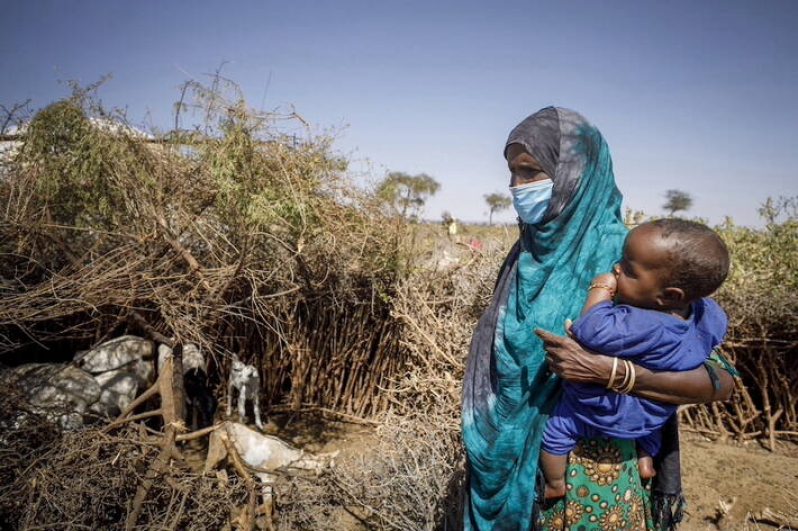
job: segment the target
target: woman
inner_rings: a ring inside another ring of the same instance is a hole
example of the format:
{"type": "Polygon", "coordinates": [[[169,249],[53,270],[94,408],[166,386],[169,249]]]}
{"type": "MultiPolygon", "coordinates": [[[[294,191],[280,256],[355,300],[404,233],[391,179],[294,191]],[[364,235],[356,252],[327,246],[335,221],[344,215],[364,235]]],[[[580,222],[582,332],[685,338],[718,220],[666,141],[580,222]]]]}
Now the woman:
{"type": "MultiPolygon", "coordinates": [[[[608,271],[619,258],[626,232],[620,213],[622,197],[615,184],[608,147],[598,130],[573,111],[550,107],[529,116],[511,132],[504,151],[511,173],[511,185],[522,234],[501,268],[492,303],[481,318],[473,336],[464,383],[463,432],[469,471],[465,520],[465,529],[644,529],[667,528],[679,520],[681,504],[677,431],[674,423],[663,445],[653,497],[638,477],[634,441],[604,440],[583,441],[569,459],[567,498],[540,512],[535,506],[540,442],[545,422],[558,397],[559,376],[570,381],[607,385],[613,358],[586,353],[565,335],[565,321],[579,316],[591,278],[608,271]]],[[[727,396],[734,384],[729,372],[699,369],[677,373],[653,373],[637,366],[633,394],[674,404],[704,402],[727,396]]]]}

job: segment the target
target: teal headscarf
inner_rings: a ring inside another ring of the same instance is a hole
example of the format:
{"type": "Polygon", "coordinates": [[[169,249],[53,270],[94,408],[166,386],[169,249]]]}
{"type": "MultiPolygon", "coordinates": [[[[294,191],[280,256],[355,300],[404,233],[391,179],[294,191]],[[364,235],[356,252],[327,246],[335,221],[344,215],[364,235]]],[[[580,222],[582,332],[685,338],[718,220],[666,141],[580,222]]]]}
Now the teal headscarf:
{"type": "Polygon", "coordinates": [[[520,238],[503,265],[491,305],[480,320],[473,337],[465,376],[463,406],[463,437],[467,454],[469,480],[465,519],[465,529],[532,530],[533,512],[540,445],[545,422],[557,401],[560,380],[548,372],[542,341],[533,333],[537,327],[564,335],[564,320],[577,318],[581,311],[590,281],[599,273],[608,272],[620,257],[626,230],[621,218],[621,195],[615,184],[609,150],[600,132],[576,112],[550,106],[527,118],[512,131],[506,145],[520,143],[541,165],[554,182],[553,198],[541,225],[523,225],[520,238]]]}

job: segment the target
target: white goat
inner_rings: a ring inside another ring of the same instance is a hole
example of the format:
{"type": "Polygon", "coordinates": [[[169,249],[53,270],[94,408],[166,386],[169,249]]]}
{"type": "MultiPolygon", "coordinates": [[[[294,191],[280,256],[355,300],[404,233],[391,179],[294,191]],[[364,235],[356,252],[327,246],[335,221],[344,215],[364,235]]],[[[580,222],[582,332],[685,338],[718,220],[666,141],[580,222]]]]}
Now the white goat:
{"type": "Polygon", "coordinates": [[[206,473],[214,469],[227,457],[229,452],[235,452],[245,467],[259,479],[262,485],[263,506],[269,521],[273,510],[274,494],[273,485],[279,473],[294,475],[303,474],[320,475],[325,469],[332,468],[338,452],[312,455],[292,446],[276,437],[259,433],[243,424],[227,421],[220,424],[210,437],[208,452],[204,469],[206,473]]]}
{"type": "MultiPolygon", "coordinates": [[[[184,374],[192,370],[198,370],[207,373],[207,362],[199,347],[193,343],[186,343],[183,348],[183,370],[184,374]]],[[[158,345],[158,370],[160,374],[166,358],[172,356],[172,348],[164,344],[158,345]]]]}
{"type": "Polygon", "coordinates": [[[245,422],[246,416],[245,408],[247,399],[252,399],[255,417],[255,424],[261,431],[264,428],[261,420],[259,403],[260,377],[257,370],[254,366],[243,363],[234,355],[228,382],[228,398],[226,411],[228,419],[232,412],[233,389],[238,389],[238,395],[237,408],[240,420],[245,422]]]}

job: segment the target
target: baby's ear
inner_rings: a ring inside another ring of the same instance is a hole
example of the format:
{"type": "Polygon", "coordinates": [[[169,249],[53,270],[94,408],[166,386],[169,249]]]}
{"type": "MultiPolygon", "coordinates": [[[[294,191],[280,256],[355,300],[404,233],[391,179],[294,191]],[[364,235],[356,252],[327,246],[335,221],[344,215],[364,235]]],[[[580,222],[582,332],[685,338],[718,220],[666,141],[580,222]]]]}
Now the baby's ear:
{"type": "Polygon", "coordinates": [[[687,300],[685,291],[683,289],[675,287],[667,287],[663,289],[659,302],[664,306],[669,307],[683,304],[687,300]]]}

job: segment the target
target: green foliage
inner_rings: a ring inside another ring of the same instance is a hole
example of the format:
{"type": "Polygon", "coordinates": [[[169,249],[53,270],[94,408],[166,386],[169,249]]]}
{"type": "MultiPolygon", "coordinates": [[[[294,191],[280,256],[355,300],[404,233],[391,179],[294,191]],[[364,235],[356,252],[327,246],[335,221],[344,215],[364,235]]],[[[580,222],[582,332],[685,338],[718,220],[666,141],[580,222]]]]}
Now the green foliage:
{"type": "Polygon", "coordinates": [[[507,209],[512,205],[512,200],[508,195],[497,193],[492,193],[484,196],[485,200],[489,207],[489,225],[492,225],[492,217],[494,213],[507,209]]]}
{"type": "Polygon", "coordinates": [[[297,238],[318,224],[317,210],[327,199],[322,192],[324,182],[334,180],[336,174],[345,170],[346,164],[329,154],[327,143],[323,140],[290,148],[282,138],[258,138],[259,129],[249,122],[247,113],[241,112],[236,116],[232,116],[223,124],[221,136],[203,143],[199,148],[201,166],[210,173],[210,181],[216,190],[215,203],[220,220],[228,227],[234,227],[243,233],[249,230],[276,230],[297,238]]]}
{"type": "Polygon", "coordinates": [[[87,213],[83,208],[85,204],[90,202],[97,206],[97,213],[108,211],[109,198],[103,194],[102,200],[91,201],[96,189],[102,187],[102,183],[90,179],[103,162],[97,159],[103,155],[92,147],[92,127],[82,108],[74,100],[65,100],[47,107],[34,117],[27,132],[26,141],[20,153],[19,163],[37,165],[39,169],[33,188],[34,196],[50,207],[49,212],[53,221],[64,224],[78,224],[82,221],[86,221],[87,213]]]}
{"type": "Polygon", "coordinates": [[[691,208],[693,200],[689,194],[681,190],[671,189],[666,192],[665,196],[667,201],[663,206],[664,209],[669,211],[669,215],[672,216],[678,211],[685,211],[691,208]]]}
{"type": "Polygon", "coordinates": [[[50,105],[35,116],[27,129],[23,146],[12,163],[12,172],[19,177],[3,195],[15,207],[11,215],[19,223],[52,224],[82,229],[115,230],[130,224],[139,215],[135,207],[135,197],[153,191],[157,177],[155,153],[146,149],[133,130],[122,121],[103,114],[92,116],[86,106],[77,96],[50,105]]]}
{"type": "Polygon", "coordinates": [[[729,333],[723,347],[732,357],[741,373],[744,386],[740,388],[732,404],[726,405],[725,415],[717,408],[713,414],[726,430],[739,434],[755,432],[770,436],[771,448],[778,429],[782,433],[794,432],[798,424],[795,401],[798,396],[798,364],[794,361],[798,347],[798,298],[794,295],[798,289],[798,219],[795,208],[797,198],[768,200],[761,210],[767,225],[762,230],[735,226],[729,218],[718,230],[729,247],[732,263],[730,276],[715,297],[729,315],[729,333]]]}
{"type": "Polygon", "coordinates": [[[404,217],[417,218],[428,198],[436,193],[440,188],[440,184],[432,177],[426,174],[411,175],[401,172],[390,172],[378,186],[376,192],[378,197],[391,206],[404,217]]]}
{"type": "Polygon", "coordinates": [[[787,328],[798,335],[798,304],[794,295],[798,289],[798,218],[795,213],[778,207],[776,203],[769,199],[761,210],[768,223],[763,230],[735,226],[729,219],[719,230],[730,250],[732,258],[732,271],[721,292],[735,307],[734,312],[740,312],[740,324],[748,329],[764,326],[766,330],[787,328]],[[775,221],[783,214],[785,218],[780,222],[775,221]]]}

